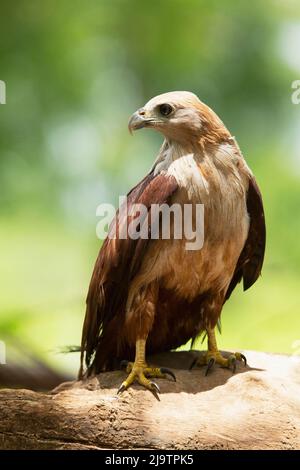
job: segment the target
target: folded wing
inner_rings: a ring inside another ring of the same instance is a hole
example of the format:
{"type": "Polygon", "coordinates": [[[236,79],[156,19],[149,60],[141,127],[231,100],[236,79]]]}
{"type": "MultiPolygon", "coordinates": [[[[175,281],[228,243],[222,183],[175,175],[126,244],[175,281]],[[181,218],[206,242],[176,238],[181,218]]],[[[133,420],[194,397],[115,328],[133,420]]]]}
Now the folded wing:
{"type": "Polygon", "coordinates": [[[128,235],[128,227],[137,214],[133,210],[135,204],[142,204],[146,207],[147,211],[143,218],[140,218],[140,233],[149,233],[151,220],[149,214],[151,204],[160,204],[167,203],[178,187],[177,183],[174,177],[161,173],[155,176],[152,170],[127,196],[127,211],[124,211],[124,207],[117,213],[110,226],[109,236],[114,231],[116,238],[108,236],[103,243],[96,261],[88,293],[85,319],[83,327],[81,349],[81,365],[79,376],[82,377],[84,361],[89,373],[110,367],[109,362],[115,355],[119,346],[115,342],[119,338],[118,329],[122,327],[125,308],[130,283],[139,270],[141,262],[150,240],[145,238],[132,239],[128,235]],[[120,238],[120,234],[125,234],[125,238],[120,238]],[[93,364],[96,362],[96,370],[93,364]],[[95,362],[95,353],[97,357],[95,362]]]}
{"type": "Polygon", "coordinates": [[[243,286],[245,291],[252,286],[260,275],[264,259],[266,236],[266,232],[264,212],[262,198],[260,191],[253,175],[249,180],[249,185],[247,195],[247,208],[250,220],[248,236],[243,249],[238,260],[233,277],[227,291],[225,301],[229,298],[236,285],[243,279],[243,286]]]}

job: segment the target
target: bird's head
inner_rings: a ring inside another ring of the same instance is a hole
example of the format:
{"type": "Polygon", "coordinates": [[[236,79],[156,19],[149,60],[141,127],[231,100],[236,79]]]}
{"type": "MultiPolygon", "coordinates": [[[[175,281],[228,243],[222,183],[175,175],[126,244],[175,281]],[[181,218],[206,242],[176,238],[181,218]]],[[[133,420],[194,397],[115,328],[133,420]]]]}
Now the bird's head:
{"type": "Polygon", "coordinates": [[[136,111],[131,117],[128,125],[130,132],[143,128],[153,128],[162,133],[167,140],[171,140],[183,144],[200,142],[206,139],[210,142],[223,140],[230,135],[222,122],[214,112],[206,105],[193,93],[184,91],[177,91],[159,95],[153,98],[149,101],[141,108],[136,111]]]}

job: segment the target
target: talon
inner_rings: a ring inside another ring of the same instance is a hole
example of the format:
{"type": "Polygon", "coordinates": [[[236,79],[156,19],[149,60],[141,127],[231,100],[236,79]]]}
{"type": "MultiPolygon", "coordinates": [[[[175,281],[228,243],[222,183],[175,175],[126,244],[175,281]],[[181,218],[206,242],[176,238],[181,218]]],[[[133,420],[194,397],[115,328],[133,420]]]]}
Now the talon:
{"type": "Polygon", "coordinates": [[[117,394],[117,395],[123,392],[126,388],[125,384],[123,382],[118,389],[117,394]]]}
{"type": "Polygon", "coordinates": [[[229,369],[232,364],[232,373],[234,374],[236,371],[236,364],[237,362],[236,357],[231,357],[233,358],[229,358],[229,369]]]}
{"type": "Polygon", "coordinates": [[[162,367],[163,368],[160,368],[161,373],[163,374],[170,375],[174,380],[175,383],[176,381],[176,377],[175,375],[170,369],[162,367]]]}
{"type": "Polygon", "coordinates": [[[231,369],[233,374],[237,371],[237,361],[243,362],[245,367],[247,366],[247,362],[246,358],[243,354],[239,352],[231,353],[225,353],[224,355],[218,350],[216,340],[214,329],[210,328],[207,328],[208,348],[206,352],[201,353],[199,357],[194,358],[189,368],[190,371],[195,365],[199,366],[206,365],[205,377],[207,376],[212,367],[216,364],[223,368],[227,368],[231,369]]]}
{"type": "Polygon", "coordinates": [[[245,368],[247,365],[247,360],[245,356],[246,355],[241,354],[241,358],[244,363],[245,368]]]}
{"type": "Polygon", "coordinates": [[[149,389],[153,394],[158,401],[160,401],[159,394],[160,394],[160,390],[159,386],[154,382],[152,380],[149,384],[149,389]]]}
{"type": "Polygon", "coordinates": [[[125,360],[120,362],[120,367],[123,368],[125,367],[126,371],[129,375],[125,381],[123,381],[116,394],[119,394],[129,387],[135,382],[138,382],[142,386],[147,389],[151,391],[157,399],[160,392],[159,386],[153,381],[150,381],[149,378],[166,378],[168,374],[176,381],[175,375],[170,369],[166,368],[153,367],[149,367],[143,358],[139,359],[141,360],[137,360],[133,363],[129,361],[125,360]]]}
{"type": "Polygon", "coordinates": [[[215,363],[216,362],[214,358],[210,358],[208,363],[207,366],[205,374],[205,376],[207,376],[210,370],[213,366],[215,363]]]}
{"type": "Polygon", "coordinates": [[[161,393],[160,390],[159,386],[153,381],[150,381],[150,385],[149,383],[151,390],[152,388],[152,391],[157,393],[161,393]]]}
{"type": "Polygon", "coordinates": [[[192,370],[194,366],[195,366],[197,362],[197,358],[195,358],[192,362],[189,368],[189,370],[192,370]]]}

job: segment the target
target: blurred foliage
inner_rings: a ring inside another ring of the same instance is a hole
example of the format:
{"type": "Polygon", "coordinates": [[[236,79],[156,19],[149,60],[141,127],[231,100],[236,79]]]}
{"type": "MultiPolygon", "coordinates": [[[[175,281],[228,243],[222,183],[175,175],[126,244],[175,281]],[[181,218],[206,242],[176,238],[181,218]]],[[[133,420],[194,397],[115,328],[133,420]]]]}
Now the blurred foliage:
{"type": "Polygon", "coordinates": [[[299,35],[291,38],[291,31],[300,31],[300,9],[297,0],[236,1],[168,0],[145,2],[138,0],[91,0],[87,2],[66,0],[20,0],[13,2],[2,0],[0,23],[0,77],[7,85],[7,104],[0,106],[0,235],[1,257],[0,337],[13,332],[59,367],[76,369],[78,358],[49,355],[48,351],[60,345],[79,344],[85,297],[92,268],[100,243],[95,237],[96,207],[100,202],[117,202],[119,194],[125,194],[148,170],[160,145],[161,137],[153,132],[141,132],[132,137],[127,133],[128,116],[151,97],[162,92],[178,89],[191,90],[215,110],[237,138],[248,162],[256,175],[264,195],[268,233],[268,249],[262,278],[248,293],[237,292],[226,306],[223,316],[223,334],[220,343],[224,348],[240,347],[291,353],[293,342],[300,338],[300,324],[298,287],[300,278],[300,247],[298,241],[300,225],[299,154],[300,108],[291,104],[291,83],[300,76],[300,69],[293,66],[293,55],[299,55],[299,35]]]}

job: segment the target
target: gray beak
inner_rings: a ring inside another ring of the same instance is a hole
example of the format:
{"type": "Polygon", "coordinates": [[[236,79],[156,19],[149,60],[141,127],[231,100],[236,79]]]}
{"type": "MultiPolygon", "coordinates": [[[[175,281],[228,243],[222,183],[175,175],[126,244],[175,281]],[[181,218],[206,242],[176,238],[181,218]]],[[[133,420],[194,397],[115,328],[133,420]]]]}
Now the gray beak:
{"type": "Polygon", "coordinates": [[[140,129],[146,126],[151,120],[144,117],[144,112],[141,108],[141,110],[136,111],[131,117],[128,124],[128,128],[130,132],[131,134],[132,132],[132,131],[140,129]]]}

